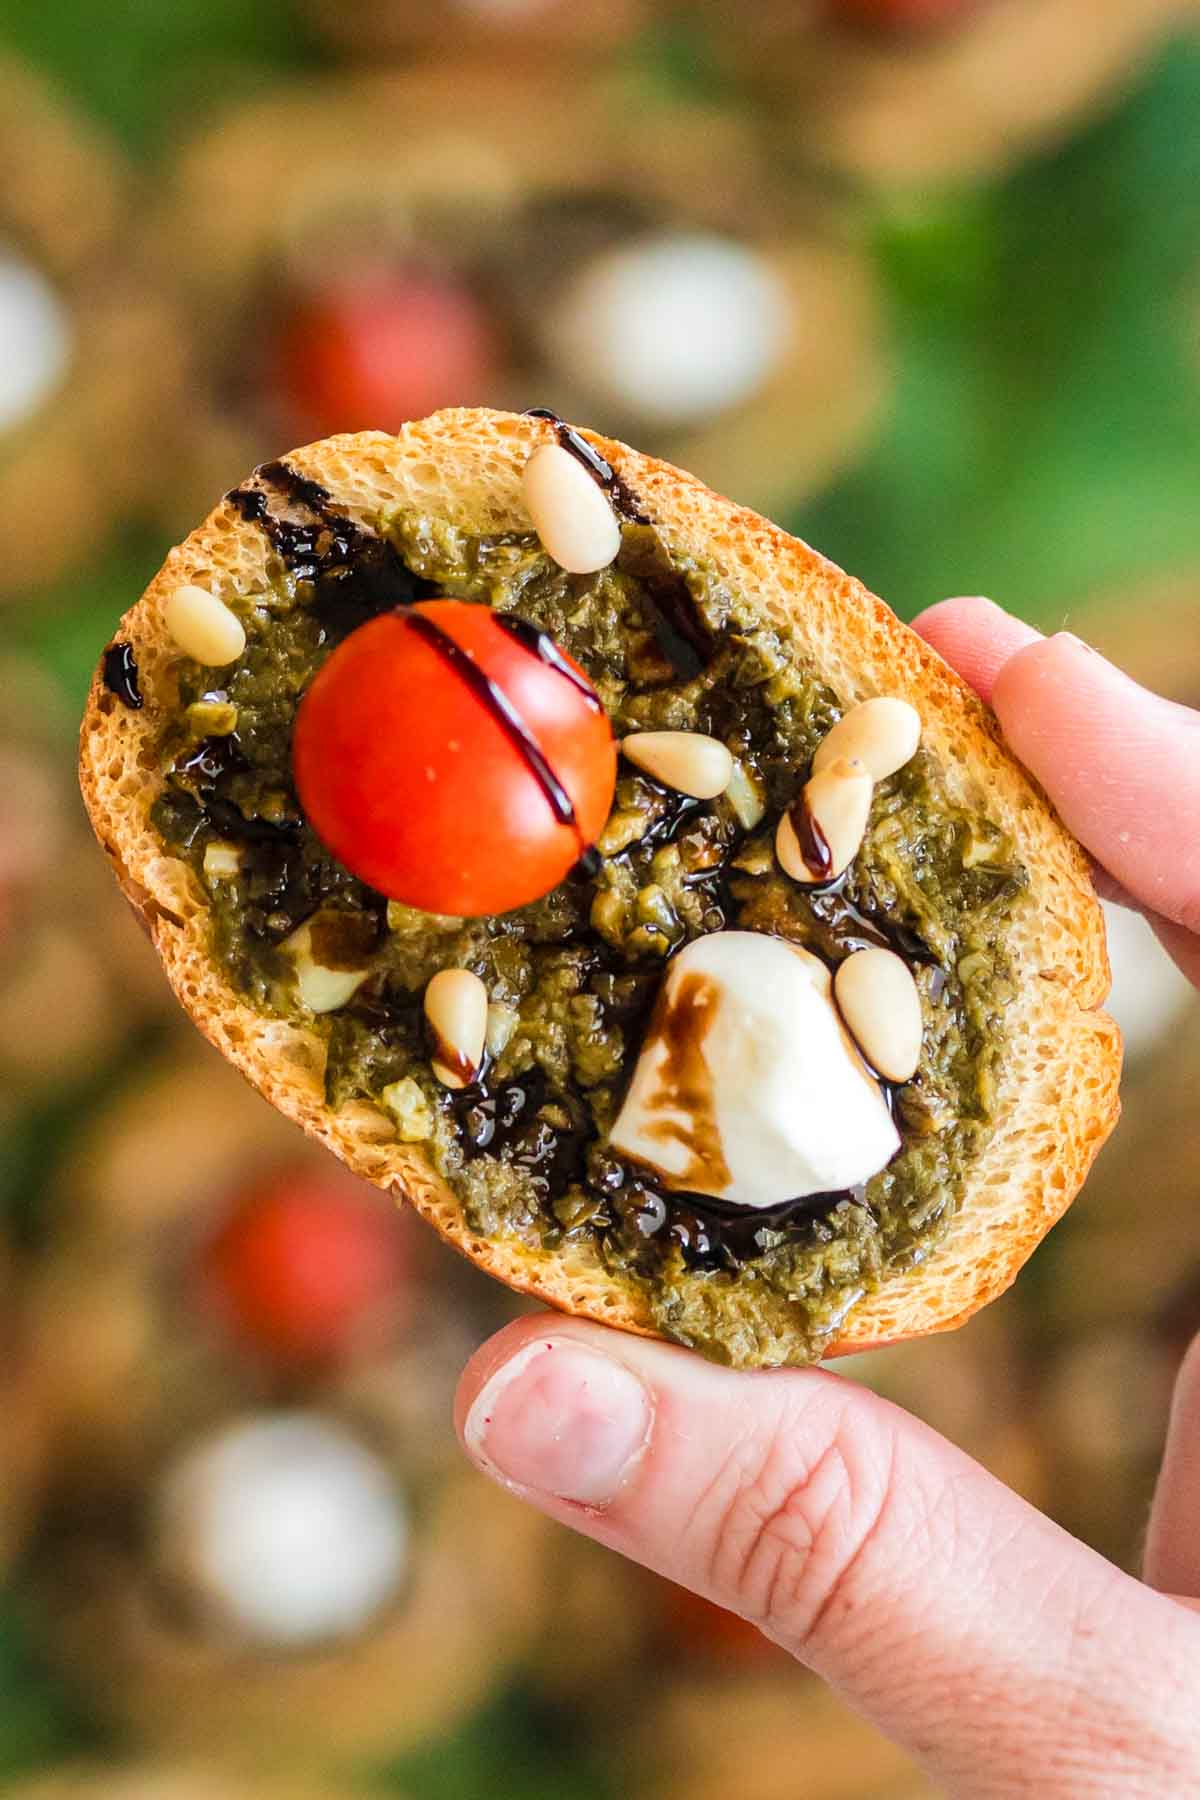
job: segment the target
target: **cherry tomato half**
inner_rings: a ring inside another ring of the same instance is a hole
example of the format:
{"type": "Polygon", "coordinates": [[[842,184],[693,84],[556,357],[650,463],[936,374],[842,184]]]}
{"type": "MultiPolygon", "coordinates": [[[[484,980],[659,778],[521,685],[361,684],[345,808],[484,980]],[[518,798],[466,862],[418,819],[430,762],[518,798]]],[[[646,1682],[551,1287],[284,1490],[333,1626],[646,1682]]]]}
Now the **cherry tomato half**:
{"type": "Polygon", "coordinates": [[[600,833],[608,816],[616,780],[616,749],[608,719],[581,670],[564,658],[573,676],[547,663],[482,604],[439,599],[380,616],[355,631],[330,656],[299,705],[293,740],[293,763],[300,802],[320,839],[347,868],[380,892],[424,910],[462,916],[501,913],[529,903],[555,888],[600,833]],[[484,676],[533,738],[544,775],[502,717],[497,701],[478,690],[484,676]],[[574,825],[558,816],[544,778],[549,771],[576,814],[574,825]],[[441,645],[425,635],[431,625],[441,645]]]}
{"type": "Polygon", "coordinates": [[[360,1191],[351,1181],[301,1168],[277,1172],[249,1188],[201,1251],[197,1270],[200,1302],[239,1344],[277,1369],[290,1373],[328,1369],[395,1329],[408,1309],[412,1254],[404,1224],[381,1196],[360,1191]]]}
{"type": "Polygon", "coordinates": [[[297,435],[325,436],[333,432],[371,428],[393,429],[446,405],[473,402],[489,385],[499,357],[494,331],[484,307],[465,285],[441,274],[402,272],[373,274],[343,283],[296,305],[272,337],[268,352],[267,383],[287,411],[290,429],[297,435]]]}

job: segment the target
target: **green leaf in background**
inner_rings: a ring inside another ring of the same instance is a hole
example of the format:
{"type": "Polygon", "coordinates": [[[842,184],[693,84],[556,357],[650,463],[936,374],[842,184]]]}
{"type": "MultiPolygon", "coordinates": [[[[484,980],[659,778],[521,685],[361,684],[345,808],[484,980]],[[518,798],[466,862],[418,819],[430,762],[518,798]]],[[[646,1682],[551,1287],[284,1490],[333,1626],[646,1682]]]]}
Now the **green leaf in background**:
{"type": "Polygon", "coordinates": [[[167,545],[160,536],[141,530],[129,530],[106,554],[46,592],[35,596],[29,605],[11,608],[7,620],[10,647],[33,654],[59,684],[72,717],[80,716],[101,651],[111,638],[122,615],[140,595],[161,564],[167,545]]]}
{"type": "Polygon", "coordinates": [[[1200,49],[1194,43],[1173,47],[1125,107],[1064,149],[989,192],[919,198],[881,208],[875,227],[879,258],[891,292],[899,362],[898,387],[886,433],[865,461],[823,498],[792,517],[796,528],[875,587],[906,616],[945,594],[984,591],[1045,626],[1061,623],[1065,610],[1095,589],[1113,590],[1124,578],[1200,566],[1200,508],[1196,503],[1196,472],[1200,467],[1200,347],[1187,308],[1200,309],[1200,49]]]}
{"type": "MultiPolygon", "coordinates": [[[[40,1246],[53,1221],[47,1197],[54,1189],[54,1173],[72,1152],[77,1133],[158,1054],[170,1031],[168,1022],[153,1022],[126,1040],[116,1055],[111,1054],[60,1085],[42,1103],[28,1103],[0,1132],[0,1217],[15,1243],[26,1248],[40,1246]]],[[[4,1724],[0,1713],[0,1737],[4,1724]]]]}
{"type": "Polygon", "coordinates": [[[495,1800],[617,1800],[618,1788],[593,1750],[581,1749],[582,1735],[563,1714],[538,1703],[519,1688],[502,1695],[447,1740],[423,1752],[406,1757],[381,1775],[382,1792],[392,1785],[409,1800],[466,1800],[489,1795],[495,1800]]]}
{"type": "Polygon", "coordinates": [[[74,721],[81,715],[99,656],[121,619],[157,570],[167,550],[166,539],[147,531],[126,531],[120,540],[96,562],[32,599],[30,606],[12,608],[9,617],[9,646],[34,656],[61,689],[68,715],[74,721]]]}
{"type": "Polygon", "coordinates": [[[42,1664],[28,1638],[21,1610],[10,1594],[0,1595],[0,1781],[5,1784],[44,1766],[97,1750],[103,1741],[42,1664]]]}
{"type": "Polygon", "coordinates": [[[191,123],[187,114],[218,92],[225,101],[239,88],[248,92],[276,74],[311,65],[316,58],[299,16],[287,0],[122,0],[115,6],[99,0],[0,0],[0,40],[42,67],[133,148],[150,149],[167,134],[191,123]]]}

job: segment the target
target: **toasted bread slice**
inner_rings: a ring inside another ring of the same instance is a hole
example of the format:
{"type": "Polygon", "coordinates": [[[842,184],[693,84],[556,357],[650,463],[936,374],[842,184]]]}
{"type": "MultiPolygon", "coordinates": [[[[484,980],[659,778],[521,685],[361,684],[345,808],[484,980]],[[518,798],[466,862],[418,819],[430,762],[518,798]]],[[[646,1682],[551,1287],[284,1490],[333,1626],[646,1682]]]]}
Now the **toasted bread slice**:
{"type": "MultiPolygon", "coordinates": [[[[734,589],[780,623],[846,704],[882,691],[909,699],[922,714],[925,746],[940,763],[951,799],[982,808],[1011,835],[1030,877],[1030,903],[1019,911],[1007,944],[1018,991],[1006,1014],[1007,1054],[994,1136],[970,1169],[963,1202],[943,1237],[920,1266],[887,1279],[850,1312],[830,1355],[955,1327],[1003,1290],[1075,1195],[1118,1114],[1119,1032],[1100,1008],[1109,982],[1102,918],[1083,853],[1002,743],[992,716],[937,655],[859,584],[801,542],[668,465],[589,433],[671,545],[707,558],[734,589]]],[[[149,820],[162,780],[156,743],[173,696],[175,650],[163,626],[163,602],[181,582],[197,582],[226,598],[266,587],[272,551],[260,528],[223,501],[168,560],[119,628],[137,658],[145,706],[129,709],[96,677],[81,732],[81,785],[94,828],[129,899],[149,930],[177,996],[201,1030],[272,1103],[366,1178],[411,1205],[466,1256],[509,1285],[563,1310],[655,1336],[646,1302],[608,1271],[590,1240],[543,1251],[509,1238],[482,1239],[470,1230],[456,1197],[419,1151],[395,1141],[389,1120],[365,1102],[331,1110],[324,1099],[322,1038],[304,1025],[257,1012],[233,989],[209,951],[207,898],[189,868],[165,851],[149,820]]],[[[290,465],[328,490],[336,504],[365,525],[397,506],[420,506],[474,533],[529,528],[519,492],[522,466],[550,429],[543,420],[461,408],[407,426],[395,437],[373,432],[331,438],[292,453],[290,465]]],[[[797,1361],[803,1346],[783,1329],[761,1336],[753,1361],[797,1361]]]]}

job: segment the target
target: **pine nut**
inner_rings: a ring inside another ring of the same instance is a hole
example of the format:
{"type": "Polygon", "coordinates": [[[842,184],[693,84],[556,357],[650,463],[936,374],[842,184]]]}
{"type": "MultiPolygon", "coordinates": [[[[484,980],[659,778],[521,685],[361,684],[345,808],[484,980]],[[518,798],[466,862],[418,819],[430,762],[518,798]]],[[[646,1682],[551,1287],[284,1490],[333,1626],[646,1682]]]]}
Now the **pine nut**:
{"type": "Polygon", "coordinates": [[[724,744],[707,734],[667,730],[634,733],[622,740],[621,749],[627,760],[665,786],[697,799],[712,799],[724,792],[733,774],[733,758],[724,744]]]}
{"type": "Polygon", "coordinates": [[[246,638],[243,626],[227,605],[212,593],[194,584],[185,584],[173,592],[166,602],[164,617],[168,633],[182,652],[204,666],[221,667],[237,660],[245,650],[246,638]]]}
{"type": "Polygon", "coordinates": [[[870,699],[851,708],[831,729],[817,749],[812,761],[812,773],[819,773],[838,757],[861,760],[875,781],[880,781],[903,767],[915,753],[921,738],[922,722],[918,711],[907,702],[897,698],[883,696],[870,699]]]}
{"type": "Polygon", "coordinates": [[[524,500],[536,531],[548,555],[568,573],[589,574],[612,564],[620,547],[620,527],[607,495],[574,456],[557,444],[544,444],[535,450],[524,468],[522,487],[524,500]]]}
{"type": "Polygon", "coordinates": [[[296,958],[298,991],[303,1004],[316,1015],[333,1011],[348,1003],[367,976],[368,971],[350,971],[330,970],[308,959],[303,960],[296,958]]]}
{"type": "Polygon", "coordinates": [[[860,761],[838,757],[806,783],[799,801],[781,816],[775,838],[776,857],[790,878],[807,885],[821,884],[838,878],[858,855],[868,820],[873,790],[871,775],[860,761]],[[802,848],[801,833],[807,841],[802,848]]]}
{"type": "Polygon", "coordinates": [[[918,1067],[922,1045],[923,1025],[919,993],[910,970],[904,959],[884,948],[868,948],[853,953],[837,967],[834,982],[835,996],[844,1021],[871,1067],[888,1081],[903,1082],[910,1079],[918,1067]]]}
{"type": "Polygon", "coordinates": [[[295,968],[299,998],[308,1009],[319,1014],[335,1010],[348,1002],[370,973],[368,969],[354,970],[330,969],[313,959],[311,920],[301,924],[279,947],[292,958],[295,968]]]}
{"type": "Polygon", "coordinates": [[[488,1019],[488,992],[482,980],[466,968],[443,969],[432,977],[425,990],[424,1011],[435,1045],[432,1065],[435,1076],[446,1087],[457,1090],[467,1087],[477,1079],[482,1066],[488,1019]]]}

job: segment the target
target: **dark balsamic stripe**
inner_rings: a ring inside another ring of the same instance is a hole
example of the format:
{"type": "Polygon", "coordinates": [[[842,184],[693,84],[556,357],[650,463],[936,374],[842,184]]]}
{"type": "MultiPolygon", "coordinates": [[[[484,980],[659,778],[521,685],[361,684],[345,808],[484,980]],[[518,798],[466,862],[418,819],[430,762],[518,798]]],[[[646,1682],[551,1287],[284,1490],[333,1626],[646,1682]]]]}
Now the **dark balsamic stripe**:
{"type": "Polygon", "coordinates": [[[551,409],[536,407],[526,409],[525,416],[546,420],[554,426],[560,445],[572,455],[610,496],[619,512],[635,523],[648,525],[650,521],[639,500],[622,478],[582,435],[551,409]]]}
{"type": "Polygon", "coordinates": [[[825,1191],[800,1198],[791,1198],[764,1208],[749,1208],[701,1194],[672,1189],[669,1197],[702,1211],[726,1228],[746,1227],[750,1236],[759,1229],[782,1230],[804,1219],[822,1217],[838,1205],[848,1201],[854,1204],[865,1205],[865,1183],[851,1188],[825,1191]]]}
{"type": "Polygon", "coordinates": [[[256,472],[258,477],[289,498],[307,506],[315,512],[323,514],[332,503],[332,496],[323,485],[303,475],[284,460],[278,459],[262,464],[256,472]]]}
{"type": "Polygon", "coordinates": [[[267,516],[267,497],[261,490],[245,487],[239,487],[229,491],[225,496],[226,502],[235,508],[245,522],[251,523],[264,522],[267,516]]]}
{"type": "Polygon", "coordinates": [[[645,573],[643,580],[657,640],[664,653],[683,680],[690,681],[702,672],[713,658],[715,647],[713,636],[697,611],[683,578],[674,574],[670,579],[645,573]]]}
{"type": "Polygon", "coordinates": [[[449,1044],[426,1018],[425,1022],[431,1044],[431,1060],[435,1061],[459,1080],[465,1088],[474,1086],[479,1082],[482,1072],[482,1065],[476,1065],[459,1049],[449,1044]]]}
{"type": "Polygon", "coordinates": [[[803,790],[797,800],[789,807],[787,816],[795,834],[803,861],[812,874],[820,881],[829,881],[833,875],[834,861],[831,848],[813,813],[806,794],[803,790]]]}
{"type": "Polygon", "coordinates": [[[396,609],[400,615],[471,689],[510,738],[541,787],[558,821],[574,829],[583,848],[582,833],[570,798],[523,719],[509,698],[462,647],[429,616],[409,606],[396,609]]]}
{"type": "Polygon", "coordinates": [[[846,1203],[869,1210],[864,1185],[785,1201],[765,1209],[748,1209],[689,1191],[665,1191],[645,1179],[646,1171],[638,1170],[634,1183],[640,1203],[631,1213],[638,1232],[647,1239],[662,1238],[678,1246],[687,1267],[698,1271],[737,1270],[758,1257],[779,1237],[793,1241],[804,1238],[814,1225],[826,1221],[838,1207],[846,1203]]]}
{"type": "Polygon", "coordinates": [[[290,571],[299,579],[316,580],[323,574],[344,570],[362,557],[385,558],[402,567],[392,545],[333,506],[330,492],[280,459],[260,465],[252,479],[257,485],[244,485],[230,491],[225,497],[245,521],[259,524],[290,571]],[[310,516],[305,520],[281,518],[270,507],[271,494],[310,516]]]}
{"type": "Polygon", "coordinates": [[[513,614],[494,613],[496,624],[525,648],[537,656],[541,662],[563,676],[582,695],[593,710],[601,711],[601,702],[591,682],[568,661],[552,638],[532,622],[513,614]]]}
{"type": "Polygon", "coordinates": [[[133,710],[140,710],[144,704],[139,685],[139,675],[135,656],[131,645],[123,641],[116,641],[107,648],[103,656],[102,675],[105,686],[121,700],[124,705],[133,710]]]}

